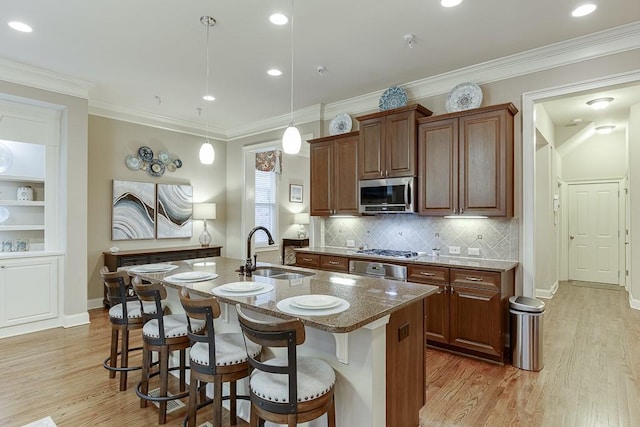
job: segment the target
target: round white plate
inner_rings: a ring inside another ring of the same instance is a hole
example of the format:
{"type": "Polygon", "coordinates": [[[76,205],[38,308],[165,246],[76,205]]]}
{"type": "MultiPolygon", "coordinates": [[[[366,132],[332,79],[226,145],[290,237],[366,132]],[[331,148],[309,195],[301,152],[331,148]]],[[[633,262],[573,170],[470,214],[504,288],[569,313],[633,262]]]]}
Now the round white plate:
{"type": "Polygon", "coordinates": [[[295,297],[290,303],[292,306],[303,309],[312,309],[316,310],[321,309],[326,309],[334,307],[340,304],[341,300],[332,296],[326,295],[305,295],[303,296],[295,297]]]}
{"type": "Polygon", "coordinates": [[[176,274],[165,278],[165,280],[170,281],[175,281],[179,282],[184,281],[184,282],[210,280],[218,277],[218,274],[214,273],[198,271],[192,271],[190,272],[185,272],[176,274]]]}
{"type": "Polygon", "coordinates": [[[482,90],[477,84],[469,82],[462,83],[454,87],[450,92],[446,101],[445,107],[448,112],[457,112],[480,107],[483,97],[482,90]]]}
{"type": "Polygon", "coordinates": [[[149,264],[147,265],[143,265],[131,268],[130,271],[143,273],[144,272],[164,272],[172,270],[178,268],[178,265],[166,264],[149,264]]]}
{"type": "Polygon", "coordinates": [[[139,157],[131,155],[128,155],[125,160],[126,166],[131,170],[138,170],[140,169],[142,165],[142,161],[139,157]]]}
{"type": "Polygon", "coordinates": [[[13,154],[11,150],[4,144],[0,144],[0,173],[4,173],[6,171],[12,166],[13,160],[13,154]]]}
{"type": "Polygon", "coordinates": [[[233,282],[221,286],[220,288],[225,291],[230,292],[250,292],[258,290],[264,288],[264,284],[259,283],[255,282],[233,282]]]}
{"type": "Polygon", "coordinates": [[[331,120],[329,128],[329,135],[335,135],[342,134],[350,132],[352,128],[352,119],[348,114],[342,113],[337,115],[331,120]]]}
{"type": "Polygon", "coordinates": [[[10,216],[10,212],[6,207],[2,206],[0,206],[0,223],[1,223],[7,220],[10,216]]]}

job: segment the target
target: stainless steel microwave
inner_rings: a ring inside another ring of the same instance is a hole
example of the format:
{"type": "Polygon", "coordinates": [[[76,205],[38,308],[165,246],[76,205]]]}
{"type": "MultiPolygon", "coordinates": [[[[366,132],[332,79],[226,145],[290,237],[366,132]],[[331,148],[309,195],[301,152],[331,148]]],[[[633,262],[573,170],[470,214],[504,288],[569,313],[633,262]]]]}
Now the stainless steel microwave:
{"type": "Polygon", "coordinates": [[[416,177],[402,177],[400,178],[392,178],[372,180],[363,180],[359,181],[359,212],[363,214],[390,213],[415,213],[416,177]]]}

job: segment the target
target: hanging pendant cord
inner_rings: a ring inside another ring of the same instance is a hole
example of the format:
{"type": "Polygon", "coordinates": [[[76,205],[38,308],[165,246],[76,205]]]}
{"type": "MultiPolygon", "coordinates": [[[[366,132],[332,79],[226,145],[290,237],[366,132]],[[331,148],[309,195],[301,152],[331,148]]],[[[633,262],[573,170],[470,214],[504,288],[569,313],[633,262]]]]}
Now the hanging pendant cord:
{"type": "MultiPolygon", "coordinates": [[[[205,85],[206,87],[205,96],[209,96],[209,77],[210,73],[209,52],[209,38],[211,23],[209,22],[210,18],[207,19],[209,20],[205,23],[206,27],[206,74],[205,81],[206,81],[205,85]]],[[[209,126],[209,102],[205,100],[205,109],[206,107],[205,116],[206,123],[205,138],[205,142],[209,142],[208,136],[209,126]]]]}
{"type": "Polygon", "coordinates": [[[291,77],[290,100],[291,122],[291,126],[293,126],[294,120],[293,121],[294,115],[293,105],[294,93],[293,95],[294,87],[294,29],[293,24],[294,26],[294,0],[291,0],[291,20],[290,29],[291,29],[290,33],[291,53],[291,77]]]}

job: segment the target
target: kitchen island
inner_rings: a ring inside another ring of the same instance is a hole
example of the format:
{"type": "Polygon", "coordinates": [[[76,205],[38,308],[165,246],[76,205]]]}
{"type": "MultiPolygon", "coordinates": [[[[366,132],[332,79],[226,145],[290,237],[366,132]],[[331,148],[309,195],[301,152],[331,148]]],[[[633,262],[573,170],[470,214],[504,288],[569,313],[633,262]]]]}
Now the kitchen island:
{"type": "MultiPolygon", "coordinates": [[[[216,295],[222,306],[222,315],[215,327],[217,332],[240,331],[234,307],[238,303],[259,318],[300,318],[306,327],[306,341],[300,348],[300,353],[323,358],[335,369],[337,377],[335,390],[336,406],[336,421],[338,426],[418,426],[418,412],[425,402],[424,299],[437,291],[437,287],[340,273],[287,267],[289,271],[304,273],[309,276],[288,280],[283,280],[261,276],[243,277],[235,271],[242,264],[241,260],[217,257],[207,259],[176,262],[178,269],[165,273],[138,273],[145,279],[162,281],[168,289],[168,306],[173,313],[182,312],[177,293],[186,286],[193,296],[209,297],[214,289],[229,283],[241,281],[257,282],[274,288],[267,292],[250,296],[216,295]],[[282,302],[290,298],[306,295],[329,295],[340,298],[348,303],[348,309],[329,315],[290,314],[280,309],[282,302]],[[180,283],[164,279],[172,275],[188,271],[200,271],[218,274],[214,279],[200,282],[180,283]]],[[[238,415],[248,420],[249,411],[248,404],[239,404],[238,415]]],[[[326,426],[325,416],[308,424],[315,427],[326,426]]]]}

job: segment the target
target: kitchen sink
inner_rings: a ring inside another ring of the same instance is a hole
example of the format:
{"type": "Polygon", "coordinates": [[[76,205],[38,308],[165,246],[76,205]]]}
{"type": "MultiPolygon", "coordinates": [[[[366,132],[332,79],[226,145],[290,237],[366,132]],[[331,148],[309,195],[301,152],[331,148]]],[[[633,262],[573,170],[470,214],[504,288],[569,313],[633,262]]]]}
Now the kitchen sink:
{"type": "Polygon", "coordinates": [[[258,267],[254,272],[253,270],[253,275],[271,278],[281,280],[294,280],[301,279],[315,275],[311,273],[296,271],[288,270],[280,268],[272,267],[258,267]]]}

